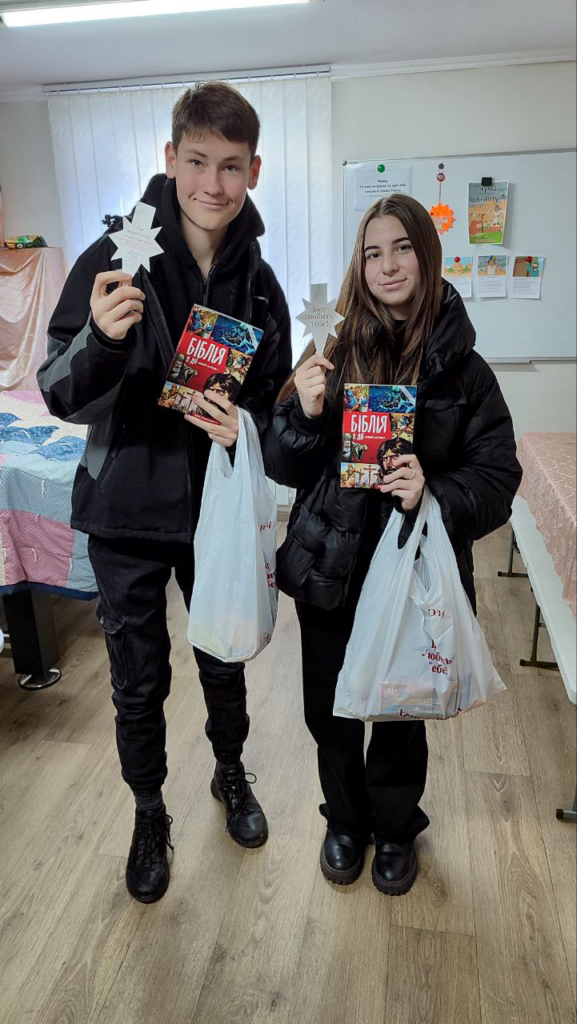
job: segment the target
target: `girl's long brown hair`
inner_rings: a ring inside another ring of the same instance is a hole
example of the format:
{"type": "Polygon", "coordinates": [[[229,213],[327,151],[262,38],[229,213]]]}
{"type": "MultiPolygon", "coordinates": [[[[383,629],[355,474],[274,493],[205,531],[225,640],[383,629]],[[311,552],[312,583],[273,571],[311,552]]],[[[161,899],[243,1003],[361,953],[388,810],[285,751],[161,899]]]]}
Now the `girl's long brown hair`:
{"type": "MultiPolygon", "coordinates": [[[[330,339],[325,351],[326,358],[335,365],[335,370],[329,375],[327,388],[329,401],[333,402],[345,383],[416,384],[418,377],[425,342],[431,334],[440,310],[442,290],[442,249],[435,226],[427,210],[414,198],[400,194],[395,194],[376,203],[367,211],[358,231],[353,254],[337,304],[337,311],[347,319],[337,330],[338,336],[330,339]],[[395,339],[395,320],[388,306],[378,301],[369,290],[365,277],[365,241],[367,228],[371,221],[384,216],[394,216],[401,222],[412,245],[419,264],[420,280],[404,329],[401,351],[395,339]]],[[[280,392],[278,402],[282,401],[295,391],[295,373],[299,366],[315,352],[312,342],[304,352],[291,376],[280,392]]]]}

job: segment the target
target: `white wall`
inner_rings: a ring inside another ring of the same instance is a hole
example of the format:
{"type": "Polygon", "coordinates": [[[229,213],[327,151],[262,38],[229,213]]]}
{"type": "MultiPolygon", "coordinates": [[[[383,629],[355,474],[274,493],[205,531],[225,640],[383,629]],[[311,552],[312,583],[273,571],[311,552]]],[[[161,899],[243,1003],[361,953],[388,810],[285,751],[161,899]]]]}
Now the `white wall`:
{"type": "Polygon", "coordinates": [[[42,234],[49,246],[62,247],[64,243],[62,220],[56,182],[47,107],[45,101],[25,101],[19,102],[0,103],[0,185],[2,189],[5,237],[23,234],[42,234]]]}
{"type": "MultiPolygon", "coordinates": [[[[342,278],[343,162],[384,156],[393,159],[549,149],[572,148],[576,143],[576,120],[575,63],[558,63],[352,79],[333,83],[333,185],[334,269],[333,294],[337,291],[342,278]]],[[[513,416],[517,437],[528,431],[574,431],[576,427],[576,364],[541,363],[521,367],[494,367],[513,416]]]]}
{"type": "MultiPolygon", "coordinates": [[[[521,151],[575,147],[576,141],[575,64],[559,63],[378,77],[338,81],[333,84],[333,212],[334,216],[333,295],[342,280],[342,163],[346,160],[370,159],[385,152],[389,159],[485,152],[521,151]]],[[[52,246],[64,244],[46,105],[40,102],[0,103],[0,181],[3,191],[6,234],[41,232],[52,246]]],[[[498,367],[497,374],[514,418],[517,436],[531,430],[575,430],[577,394],[575,364],[538,364],[528,367],[498,367]]]]}

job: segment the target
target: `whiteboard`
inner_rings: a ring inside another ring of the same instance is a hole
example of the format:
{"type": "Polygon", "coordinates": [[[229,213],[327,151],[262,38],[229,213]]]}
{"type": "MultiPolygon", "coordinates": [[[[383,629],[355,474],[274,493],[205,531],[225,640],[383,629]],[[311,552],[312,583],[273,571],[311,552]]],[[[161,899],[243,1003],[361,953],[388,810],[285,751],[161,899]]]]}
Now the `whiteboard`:
{"type": "MultiPolygon", "coordinates": [[[[344,267],[348,266],[363,213],[355,209],[355,183],[358,170],[373,170],[384,164],[387,172],[412,167],[412,195],[429,209],[439,201],[438,164],[443,162],[446,179],[443,183],[441,201],[452,207],[455,214],[455,226],[440,236],[445,256],[475,256],[494,252],[517,256],[545,256],[541,299],[478,298],[476,292],[476,260],[474,264],[473,298],[464,300],[477,334],[477,349],[489,362],[526,361],[534,359],[575,359],[576,313],[575,293],[576,271],[576,196],[575,151],[559,151],[387,160],[385,154],[372,161],[346,162],[344,166],[344,267]],[[504,245],[470,245],[468,238],[468,183],[489,177],[496,181],[509,181],[509,198],[504,245]]],[[[509,258],[508,275],[512,273],[514,260],[509,258]]]]}

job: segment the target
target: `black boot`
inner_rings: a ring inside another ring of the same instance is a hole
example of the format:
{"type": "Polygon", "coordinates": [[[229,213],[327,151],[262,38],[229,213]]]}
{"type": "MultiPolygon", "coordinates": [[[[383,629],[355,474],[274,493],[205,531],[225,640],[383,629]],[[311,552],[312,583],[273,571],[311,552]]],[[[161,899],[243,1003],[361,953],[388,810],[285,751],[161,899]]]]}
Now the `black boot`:
{"type": "Polygon", "coordinates": [[[372,877],[374,885],[380,892],[390,895],[403,895],[410,890],[417,876],[418,870],[418,864],[414,844],[377,843],[372,868],[372,877]]]}
{"type": "Polygon", "coordinates": [[[170,829],[173,819],[163,810],[144,811],[136,810],[135,825],[126,870],[126,883],[129,893],[137,900],[144,903],[152,903],[160,900],[167,890],[170,878],[170,872],[167,853],[167,848],[174,849],[170,841],[170,829]]]}
{"type": "Polygon", "coordinates": [[[350,885],[358,879],[363,870],[365,855],[365,843],[346,835],[337,835],[328,829],[321,850],[320,860],[322,873],[327,879],[336,884],[343,885],[350,885]]]}
{"type": "MultiPolygon", "coordinates": [[[[263,846],[268,837],[268,826],[263,810],[253,794],[242,762],[232,765],[227,765],[217,762],[214,776],[211,782],[211,794],[224,805],[226,812],[227,830],[233,840],[243,847],[256,848],[263,846]]],[[[256,783],[256,775],[251,777],[256,783]]]]}

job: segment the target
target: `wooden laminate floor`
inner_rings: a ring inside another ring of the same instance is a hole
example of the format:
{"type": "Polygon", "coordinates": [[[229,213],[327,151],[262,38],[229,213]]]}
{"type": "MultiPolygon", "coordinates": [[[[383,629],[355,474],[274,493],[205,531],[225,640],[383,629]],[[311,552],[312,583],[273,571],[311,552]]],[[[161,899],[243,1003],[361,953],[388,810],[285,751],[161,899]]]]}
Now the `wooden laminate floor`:
{"type": "MultiPolygon", "coordinates": [[[[185,636],[186,616],[175,587],[171,587],[169,607],[175,682],[167,707],[170,775],[165,792],[176,846],[171,887],[162,902],[146,908],[128,897],[123,878],[134,808],[117,766],[105,648],[92,605],[58,599],[55,605],[63,654],[63,679],[55,688],[39,693],[20,692],[9,660],[0,659],[0,1024],[568,1024],[575,1021],[576,971],[575,876],[576,830],[555,819],[555,807],[571,802],[575,781],[575,715],[558,674],[519,668],[519,657],[528,655],[534,608],[527,581],[497,579],[496,570],[507,565],[508,531],[504,529],[475,547],[480,616],[508,692],[487,707],[453,722],[429,724],[430,774],[423,804],[433,823],[419,841],[421,873],[412,893],[396,900],[379,895],[370,883],[370,856],[361,880],[347,890],[331,886],[322,878],[317,859],[323,832],[314,748],[302,721],[298,631],[292,602],[284,598],[272,646],[247,670],[252,726],[244,763],[259,776],[256,791],[269,817],[271,836],[264,850],[244,852],[226,837],[221,809],[208,793],[213,758],[204,734],[205,711],[194,663],[185,636]]],[[[545,633],[541,656],[550,656],[545,633]]]]}

